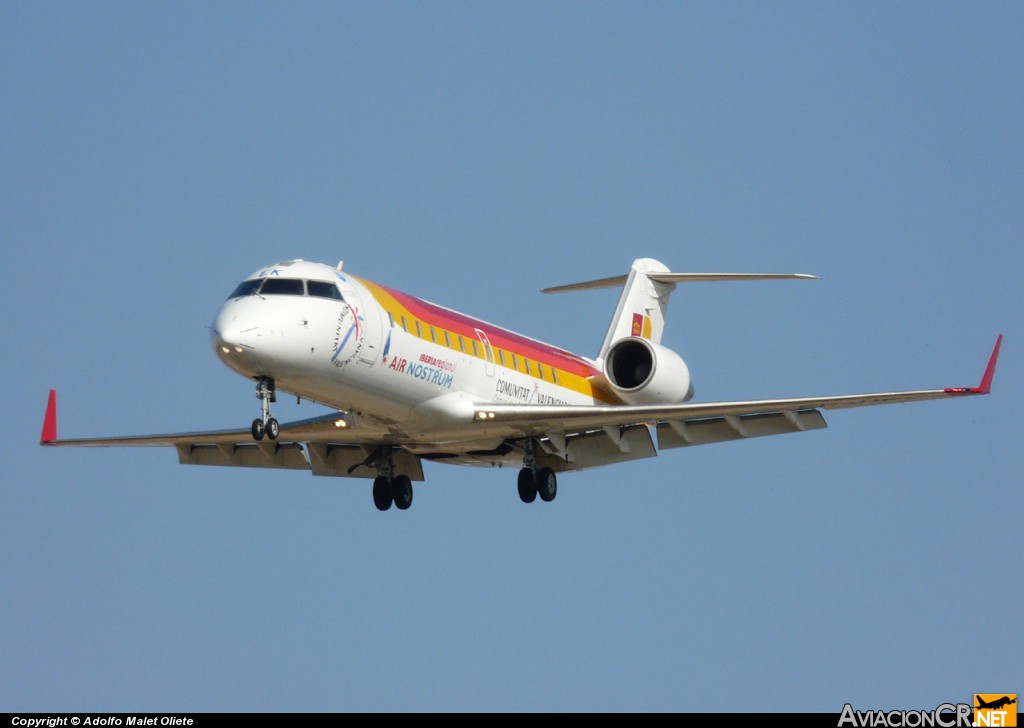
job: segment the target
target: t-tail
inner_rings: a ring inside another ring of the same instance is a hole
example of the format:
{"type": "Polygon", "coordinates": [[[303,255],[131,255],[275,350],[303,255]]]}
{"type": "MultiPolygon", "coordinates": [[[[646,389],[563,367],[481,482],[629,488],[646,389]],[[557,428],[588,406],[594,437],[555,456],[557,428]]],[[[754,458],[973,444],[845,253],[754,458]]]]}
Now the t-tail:
{"type": "Polygon", "coordinates": [[[693,394],[688,369],[679,355],[661,345],[670,296],[677,283],[690,282],[795,279],[816,279],[814,275],[802,274],[753,273],[673,273],[661,262],[648,258],[635,259],[628,274],[543,289],[544,294],[601,288],[622,287],[622,292],[595,362],[603,368],[606,382],[621,399],[632,404],[643,404],[687,401],[693,394]]]}

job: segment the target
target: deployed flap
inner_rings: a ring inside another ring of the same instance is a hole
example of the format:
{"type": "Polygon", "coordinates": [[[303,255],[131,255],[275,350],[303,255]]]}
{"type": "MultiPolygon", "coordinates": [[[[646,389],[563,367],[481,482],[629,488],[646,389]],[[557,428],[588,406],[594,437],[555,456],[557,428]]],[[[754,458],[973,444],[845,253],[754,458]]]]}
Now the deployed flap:
{"type": "Polygon", "coordinates": [[[560,449],[541,439],[540,444],[545,453],[538,453],[538,465],[551,467],[557,471],[578,470],[634,460],[656,457],[657,453],[649,429],[645,424],[631,427],[615,428],[614,436],[603,430],[576,435],[568,439],[565,446],[565,459],[553,453],[560,449]]]}
{"type": "Polygon", "coordinates": [[[179,444],[176,446],[180,464],[186,464],[272,468],[295,469],[309,470],[309,466],[302,446],[296,443],[280,443],[266,442],[268,443],[204,445],[179,444]]]}
{"type": "Polygon", "coordinates": [[[692,420],[673,420],[657,424],[659,450],[779,434],[826,428],[827,424],[818,410],[803,410],[766,414],[729,416],[692,420]]]}
{"type": "MultiPolygon", "coordinates": [[[[311,469],[314,475],[324,476],[360,478],[375,478],[378,474],[377,468],[364,465],[368,455],[363,448],[351,445],[328,443],[308,443],[311,469]]],[[[396,450],[391,454],[395,472],[407,475],[412,481],[424,481],[424,476],[420,458],[404,450],[396,450]]]]}

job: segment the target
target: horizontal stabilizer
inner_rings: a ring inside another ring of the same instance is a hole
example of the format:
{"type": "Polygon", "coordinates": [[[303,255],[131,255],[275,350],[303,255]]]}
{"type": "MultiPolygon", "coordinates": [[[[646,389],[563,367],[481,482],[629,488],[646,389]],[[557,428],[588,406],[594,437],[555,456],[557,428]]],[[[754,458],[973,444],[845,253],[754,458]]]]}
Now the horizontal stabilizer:
{"type": "MultiPolygon", "coordinates": [[[[809,280],[818,279],[814,275],[795,273],[684,273],[663,272],[659,273],[648,273],[647,276],[650,280],[662,283],[739,281],[800,279],[809,280]]],[[[541,289],[542,293],[548,294],[582,290],[621,287],[627,282],[628,275],[620,275],[611,277],[541,289]]]]}
{"type": "Polygon", "coordinates": [[[628,336],[642,337],[654,344],[661,343],[670,295],[678,283],[724,281],[776,280],[785,279],[816,279],[813,275],[794,273],[690,273],[671,272],[663,263],[653,259],[641,258],[633,261],[628,274],[546,288],[541,290],[545,294],[606,288],[621,288],[621,294],[611,322],[596,358],[598,362],[604,360],[614,343],[628,336]]]}

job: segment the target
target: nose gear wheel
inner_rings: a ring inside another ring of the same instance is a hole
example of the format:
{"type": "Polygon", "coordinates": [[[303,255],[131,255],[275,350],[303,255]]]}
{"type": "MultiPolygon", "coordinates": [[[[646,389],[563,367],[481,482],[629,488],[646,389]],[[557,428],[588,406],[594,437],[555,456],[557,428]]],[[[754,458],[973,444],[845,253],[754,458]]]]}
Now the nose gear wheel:
{"type": "Polygon", "coordinates": [[[256,395],[260,400],[262,416],[252,421],[251,433],[254,440],[259,441],[266,437],[271,440],[277,440],[280,430],[280,426],[277,420],[270,414],[270,403],[276,402],[276,392],[274,380],[268,377],[261,377],[257,380],[256,395]]]}

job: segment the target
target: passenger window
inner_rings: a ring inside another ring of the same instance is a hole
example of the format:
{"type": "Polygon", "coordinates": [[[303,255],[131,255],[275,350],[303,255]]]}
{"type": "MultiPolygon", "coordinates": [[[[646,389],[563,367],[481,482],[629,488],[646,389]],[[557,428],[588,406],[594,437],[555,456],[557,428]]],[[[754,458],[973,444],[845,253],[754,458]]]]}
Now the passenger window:
{"type": "Polygon", "coordinates": [[[419,338],[423,338],[423,335],[421,325],[419,321],[415,321],[416,334],[419,338]]]}
{"type": "Polygon", "coordinates": [[[262,282],[262,280],[257,279],[255,280],[247,280],[238,285],[234,291],[229,295],[229,299],[237,298],[255,294],[257,290],[262,282]]]}
{"type": "Polygon", "coordinates": [[[429,328],[431,339],[432,341],[436,343],[437,339],[436,338],[436,334],[435,330],[433,326],[430,326],[429,328]]]}
{"type": "Polygon", "coordinates": [[[459,334],[458,339],[460,349],[464,354],[465,352],[465,345],[463,337],[459,334]]]}
{"type": "Polygon", "coordinates": [[[394,329],[394,321],[393,316],[391,312],[388,312],[389,327],[394,329]]]}
{"type": "Polygon", "coordinates": [[[525,369],[527,374],[532,376],[529,360],[524,357],[524,363],[525,369]]]}
{"type": "Polygon", "coordinates": [[[538,376],[543,380],[545,375],[544,374],[544,370],[542,364],[538,362],[537,364],[538,376]]]}
{"type": "Polygon", "coordinates": [[[501,366],[505,366],[504,350],[498,350],[498,354],[499,360],[501,366]]]}
{"type": "Polygon", "coordinates": [[[341,301],[342,296],[336,285],[330,282],[316,281],[307,281],[308,294],[311,296],[331,299],[341,301]]]}
{"type": "Polygon", "coordinates": [[[476,357],[480,357],[479,353],[478,344],[477,342],[474,338],[471,342],[472,343],[473,355],[476,357]]]}
{"type": "Polygon", "coordinates": [[[514,352],[511,356],[513,369],[517,370],[518,372],[518,360],[514,352]]]}
{"type": "Polygon", "coordinates": [[[557,386],[558,382],[558,379],[557,370],[553,368],[552,368],[551,372],[552,376],[552,380],[557,386]]]}
{"type": "Polygon", "coordinates": [[[403,316],[401,316],[401,323],[402,327],[405,332],[408,332],[408,328],[406,318],[403,316]]]}
{"type": "Polygon", "coordinates": [[[266,278],[261,291],[261,295],[295,295],[300,296],[304,295],[304,282],[299,279],[275,278],[266,278]]]}
{"type": "Polygon", "coordinates": [[[444,329],[443,333],[445,344],[448,348],[452,348],[451,342],[448,331],[444,329]]]}

